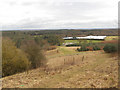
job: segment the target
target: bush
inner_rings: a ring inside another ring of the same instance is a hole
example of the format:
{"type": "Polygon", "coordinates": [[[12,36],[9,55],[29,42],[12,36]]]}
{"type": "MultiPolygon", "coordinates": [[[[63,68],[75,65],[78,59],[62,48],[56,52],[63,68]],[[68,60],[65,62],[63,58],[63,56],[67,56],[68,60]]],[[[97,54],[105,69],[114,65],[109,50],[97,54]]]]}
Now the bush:
{"type": "Polygon", "coordinates": [[[67,47],[71,47],[76,46],[81,46],[78,44],[69,44],[65,46],[67,47]]]}
{"type": "Polygon", "coordinates": [[[40,46],[40,48],[46,51],[47,50],[50,48],[50,45],[47,41],[40,37],[35,37],[34,40],[36,44],[40,46]]]}
{"type": "Polygon", "coordinates": [[[28,70],[28,69],[30,65],[30,63],[27,57],[26,58],[26,54],[22,51],[20,49],[16,48],[15,44],[9,39],[8,38],[4,38],[2,42],[2,75],[3,77],[6,76],[12,75],[18,73],[18,72],[22,72],[26,70],[28,70]]]}
{"type": "Polygon", "coordinates": [[[96,46],[93,46],[93,50],[96,51],[97,50],[101,50],[100,47],[96,46]]]}
{"type": "Polygon", "coordinates": [[[21,47],[25,52],[26,54],[27,52],[27,56],[29,60],[31,63],[31,68],[37,68],[45,64],[46,63],[46,59],[44,55],[40,46],[39,44],[38,46],[37,42],[36,44],[34,40],[28,40],[30,41],[26,40],[28,41],[24,41],[21,47]]]}
{"type": "Polygon", "coordinates": [[[113,44],[106,44],[103,49],[106,53],[110,53],[117,52],[117,45],[113,44]]]}
{"type": "Polygon", "coordinates": [[[51,45],[56,45],[61,46],[64,41],[62,38],[56,35],[44,35],[41,37],[45,40],[47,40],[47,42],[51,45]]]}
{"type": "Polygon", "coordinates": [[[56,46],[48,46],[50,47],[46,49],[48,50],[52,50],[56,49],[56,46]]]}
{"type": "Polygon", "coordinates": [[[77,48],[77,51],[89,51],[89,49],[85,46],[81,46],[81,48],[77,48]]]}

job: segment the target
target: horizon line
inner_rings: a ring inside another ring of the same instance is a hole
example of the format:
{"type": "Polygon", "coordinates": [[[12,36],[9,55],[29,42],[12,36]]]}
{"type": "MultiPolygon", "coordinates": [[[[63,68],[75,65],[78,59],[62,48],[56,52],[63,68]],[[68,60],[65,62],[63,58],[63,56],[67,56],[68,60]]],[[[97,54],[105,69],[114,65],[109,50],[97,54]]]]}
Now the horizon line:
{"type": "Polygon", "coordinates": [[[29,31],[34,30],[91,30],[102,29],[100,30],[105,29],[119,29],[117,28],[60,28],[62,29],[58,28],[54,29],[56,28],[52,29],[49,29],[47,28],[45,29],[6,29],[0,30],[1,31],[26,31],[24,30],[28,31],[31,30],[29,31]]]}

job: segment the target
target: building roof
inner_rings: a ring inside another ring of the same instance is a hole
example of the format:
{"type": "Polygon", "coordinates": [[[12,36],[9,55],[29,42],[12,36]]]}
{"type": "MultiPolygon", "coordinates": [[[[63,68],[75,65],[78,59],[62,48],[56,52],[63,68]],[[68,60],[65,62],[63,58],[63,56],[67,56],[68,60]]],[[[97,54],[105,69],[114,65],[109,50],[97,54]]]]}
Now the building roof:
{"type": "MultiPolygon", "coordinates": [[[[105,39],[107,37],[105,36],[88,36],[84,37],[76,37],[76,39],[105,39]]],[[[72,37],[65,37],[62,39],[75,39],[72,37]]]]}
{"type": "Polygon", "coordinates": [[[62,39],[73,39],[73,37],[65,37],[62,39]]]}

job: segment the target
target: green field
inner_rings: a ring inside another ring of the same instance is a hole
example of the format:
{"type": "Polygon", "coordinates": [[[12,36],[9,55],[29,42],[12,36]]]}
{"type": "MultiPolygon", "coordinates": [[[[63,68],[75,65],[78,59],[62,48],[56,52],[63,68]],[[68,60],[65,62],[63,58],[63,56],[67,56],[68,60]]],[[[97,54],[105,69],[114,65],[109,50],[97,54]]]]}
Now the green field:
{"type": "MultiPolygon", "coordinates": [[[[103,42],[103,40],[65,40],[64,44],[65,43],[79,43],[79,41],[83,41],[82,42],[86,41],[87,43],[91,42],[94,43],[103,42]]],[[[113,40],[117,40],[118,38],[118,36],[107,36],[105,39],[105,41],[113,40]]]]}
{"type": "Polygon", "coordinates": [[[90,42],[94,43],[103,42],[103,40],[65,40],[65,43],[79,43],[79,41],[84,42],[90,43],[90,42]]]}
{"type": "Polygon", "coordinates": [[[113,40],[117,40],[119,36],[107,36],[105,40],[106,41],[113,40]]]}

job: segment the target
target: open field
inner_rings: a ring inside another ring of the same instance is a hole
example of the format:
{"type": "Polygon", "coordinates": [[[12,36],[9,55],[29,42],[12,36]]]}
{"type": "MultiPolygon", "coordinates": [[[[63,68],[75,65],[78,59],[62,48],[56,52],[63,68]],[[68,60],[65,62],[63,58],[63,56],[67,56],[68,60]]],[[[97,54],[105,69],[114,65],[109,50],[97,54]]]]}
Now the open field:
{"type": "MultiPolygon", "coordinates": [[[[117,63],[118,61],[116,56],[114,57],[112,57],[108,54],[104,53],[104,51],[97,51],[79,52],[79,53],[75,51],[71,48],[62,47],[58,47],[59,52],[54,54],[55,55],[48,55],[47,54],[48,58],[47,68],[42,68],[34,69],[29,71],[28,74],[26,72],[10,76],[3,78],[3,88],[102,88],[117,87],[118,79],[118,67],[117,63]],[[59,54],[60,56],[57,55],[59,54]]],[[[57,48],[56,50],[50,52],[56,52],[57,48]]]]}
{"type": "MultiPolygon", "coordinates": [[[[103,42],[103,40],[83,40],[81,41],[86,41],[88,44],[90,42],[94,43],[103,42]]],[[[79,43],[80,40],[65,40],[65,43],[79,43]]]]}
{"type": "MultiPolygon", "coordinates": [[[[107,36],[105,39],[105,41],[116,40],[118,40],[118,36],[107,36]]],[[[65,43],[79,43],[79,40],[65,40],[65,43]]],[[[89,44],[89,42],[96,43],[103,42],[103,40],[84,40],[87,41],[89,44]]]]}
{"type": "Polygon", "coordinates": [[[49,51],[48,51],[45,53],[47,58],[52,58],[61,56],[72,55],[79,53],[80,53],[82,52],[77,52],[76,49],[80,47],[68,47],[62,46],[58,46],[57,49],[49,51]]]}
{"type": "Polygon", "coordinates": [[[105,41],[114,40],[118,40],[118,36],[107,36],[105,40],[105,41]]]}

